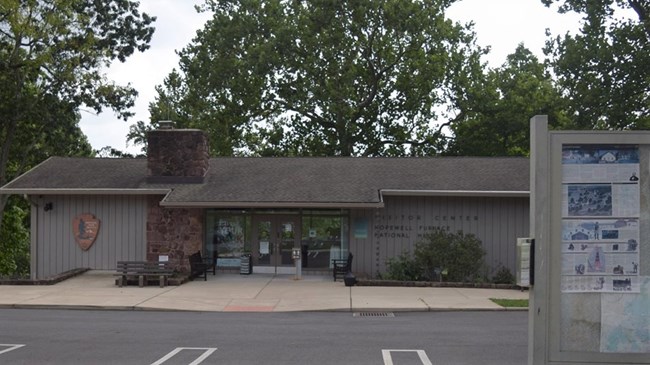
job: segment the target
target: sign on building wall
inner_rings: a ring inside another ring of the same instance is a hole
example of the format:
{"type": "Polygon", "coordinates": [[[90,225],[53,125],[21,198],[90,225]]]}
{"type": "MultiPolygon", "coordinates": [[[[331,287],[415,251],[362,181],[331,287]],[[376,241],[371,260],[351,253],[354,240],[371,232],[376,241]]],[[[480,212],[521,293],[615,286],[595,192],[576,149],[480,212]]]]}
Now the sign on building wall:
{"type": "Polygon", "coordinates": [[[83,213],[74,217],[72,221],[72,227],[75,240],[82,250],[87,251],[92,246],[96,239],[100,228],[100,220],[90,213],[83,213]]]}
{"type": "Polygon", "coordinates": [[[359,251],[371,253],[366,262],[359,260],[359,264],[364,263],[366,272],[372,275],[380,274],[386,271],[388,260],[403,253],[412,254],[417,243],[425,240],[429,234],[442,230],[454,233],[472,234],[480,240],[485,251],[485,271],[490,278],[503,267],[514,273],[516,269],[516,243],[517,237],[529,236],[529,202],[527,193],[521,196],[492,196],[486,197],[478,196],[384,196],[385,208],[373,210],[368,225],[368,237],[365,241],[358,240],[355,244],[359,251]]]}
{"type": "Polygon", "coordinates": [[[368,218],[366,217],[358,217],[354,219],[353,226],[353,234],[355,239],[366,239],[368,236],[368,218]]]}

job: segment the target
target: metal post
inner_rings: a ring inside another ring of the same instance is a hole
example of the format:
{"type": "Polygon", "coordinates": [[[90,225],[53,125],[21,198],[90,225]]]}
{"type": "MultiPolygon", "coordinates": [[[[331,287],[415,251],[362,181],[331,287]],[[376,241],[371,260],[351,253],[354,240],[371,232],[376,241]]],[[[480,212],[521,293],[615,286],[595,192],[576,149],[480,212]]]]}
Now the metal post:
{"type": "Polygon", "coordinates": [[[297,280],[301,280],[302,276],[301,267],[302,269],[302,260],[301,249],[299,248],[294,248],[292,251],[292,257],[294,260],[296,267],[296,274],[294,279],[297,280]]]}
{"type": "Polygon", "coordinates": [[[295,260],[296,270],[296,275],[295,280],[301,280],[302,276],[301,267],[302,269],[302,260],[300,256],[299,258],[295,260]]]}

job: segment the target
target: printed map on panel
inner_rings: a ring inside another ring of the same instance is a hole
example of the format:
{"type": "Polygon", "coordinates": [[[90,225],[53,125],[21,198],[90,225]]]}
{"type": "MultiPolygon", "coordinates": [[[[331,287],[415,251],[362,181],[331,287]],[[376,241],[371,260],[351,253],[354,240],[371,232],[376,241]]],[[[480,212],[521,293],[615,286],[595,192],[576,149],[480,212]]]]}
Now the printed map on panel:
{"type": "Polygon", "coordinates": [[[602,294],[601,299],[601,352],[624,353],[650,353],[650,276],[642,276],[640,281],[642,286],[640,294],[602,294]]]}

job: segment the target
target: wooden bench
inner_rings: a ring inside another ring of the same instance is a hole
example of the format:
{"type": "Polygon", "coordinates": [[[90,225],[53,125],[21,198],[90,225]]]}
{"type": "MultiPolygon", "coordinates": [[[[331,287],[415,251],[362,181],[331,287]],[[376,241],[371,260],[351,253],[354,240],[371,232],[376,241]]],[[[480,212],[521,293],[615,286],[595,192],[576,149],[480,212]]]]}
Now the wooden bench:
{"type": "Polygon", "coordinates": [[[192,280],[193,278],[203,276],[205,281],[207,281],[207,272],[211,270],[214,276],[216,274],[216,267],[215,262],[211,259],[202,257],[201,251],[197,251],[197,252],[189,256],[190,270],[190,279],[192,280]]]}
{"type": "Polygon", "coordinates": [[[165,287],[167,279],[169,276],[173,275],[173,271],[169,266],[169,262],[149,261],[118,261],[115,276],[119,276],[118,284],[121,288],[124,284],[128,284],[128,278],[138,277],[139,287],[144,286],[148,278],[153,277],[158,277],[160,288],[165,287]]]}
{"type": "Polygon", "coordinates": [[[347,259],[332,259],[334,282],[337,278],[339,276],[343,278],[347,273],[351,271],[351,267],[353,258],[353,254],[349,253],[347,259]]]}

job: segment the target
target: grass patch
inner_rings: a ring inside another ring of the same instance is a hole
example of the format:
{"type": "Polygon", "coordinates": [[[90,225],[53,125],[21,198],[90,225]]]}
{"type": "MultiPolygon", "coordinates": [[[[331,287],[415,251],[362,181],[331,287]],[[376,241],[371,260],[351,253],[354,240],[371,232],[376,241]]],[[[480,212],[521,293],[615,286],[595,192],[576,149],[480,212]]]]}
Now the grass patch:
{"type": "Polygon", "coordinates": [[[527,299],[502,299],[490,298],[490,300],[499,305],[503,307],[508,307],[527,308],[529,305],[529,300],[527,299]]]}

